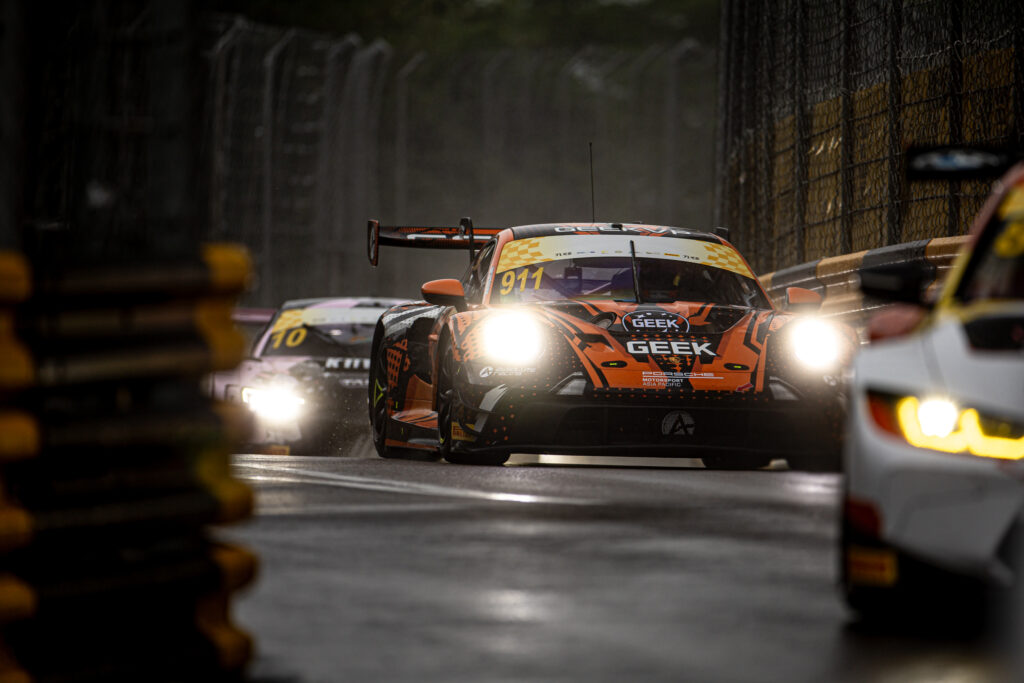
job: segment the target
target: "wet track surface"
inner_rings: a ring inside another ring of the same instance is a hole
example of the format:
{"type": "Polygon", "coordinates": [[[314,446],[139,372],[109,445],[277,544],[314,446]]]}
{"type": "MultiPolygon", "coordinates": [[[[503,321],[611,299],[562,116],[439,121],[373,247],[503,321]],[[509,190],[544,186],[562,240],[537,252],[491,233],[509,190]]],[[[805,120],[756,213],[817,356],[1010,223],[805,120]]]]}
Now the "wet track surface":
{"type": "Polygon", "coordinates": [[[687,461],[643,461],[657,467],[625,467],[624,460],[568,459],[572,464],[538,464],[535,457],[499,468],[385,460],[369,455],[325,458],[236,455],[236,473],[257,488],[257,518],[224,534],[256,550],[262,561],[261,579],[237,602],[236,619],[255,635],[259,650],[251,678],[256,681],[430,680],[915,681],[988,681],[996,676],[986,639],[955,634],[869,629],[851,622],[835,591],[835,542],[839,476],[774,470],[737,472],[703,470],[687,461]]]}

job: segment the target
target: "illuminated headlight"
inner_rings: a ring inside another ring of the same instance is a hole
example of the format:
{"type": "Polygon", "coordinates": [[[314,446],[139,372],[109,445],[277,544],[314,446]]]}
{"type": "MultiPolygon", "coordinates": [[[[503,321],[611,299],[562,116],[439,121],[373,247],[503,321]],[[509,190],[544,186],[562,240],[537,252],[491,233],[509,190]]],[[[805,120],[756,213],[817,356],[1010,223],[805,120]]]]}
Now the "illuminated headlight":
{"type": "Polygon", "coordinates": [[[525,365],[537,359],[542,349],[542,333],[534,317],[526,313],[518,312],[496,314],[483,322],[482,337],[485,352],[493,361],[506,365],[525,365]]]}
{"type": "Polygon", "coordinates": [[[809,319],[796,322],[791,335],[792,350],[799,361],[808,367],[814,369],[825,369],[831,367],[837,362],[840,352],[840,336],[834,327],[820,320],[809,319]]]}
{"type": "Polygon", "coordinates": [[[911,445],[920,448],[949,453],[965,453],[981,457],[1017,460],[1024,459],[1024,426],[993,417],[981,415],[976,409],[959,406],[948,399],[936,397],[926,398],[892,396],[873,392],[868,394],[868,407],[875,422],[880,428],[903,438],[911,445]]]}
{"type": "Polygon", "coordinates": [[[285,422],[297,419],[306,400],[294,394],[290,389],[276,387],[262,388],[260,389],[247,387],[242,390],[242,399],[254,413],[269,421],[280,422],[285,422]]]}

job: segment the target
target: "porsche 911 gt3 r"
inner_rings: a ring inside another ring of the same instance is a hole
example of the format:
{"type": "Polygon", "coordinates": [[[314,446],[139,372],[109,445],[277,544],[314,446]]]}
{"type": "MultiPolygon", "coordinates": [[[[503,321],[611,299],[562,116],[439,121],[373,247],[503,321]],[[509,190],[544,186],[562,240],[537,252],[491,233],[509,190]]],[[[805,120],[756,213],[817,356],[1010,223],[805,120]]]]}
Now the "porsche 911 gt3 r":
{"type": "Polygon", "coordinates": [[[1019,581],[1015,547],[1019,543],[1024,502],[1024,164],[1008,175],[974,221],[970,242],[956,264],[932,310],[920,298],[920,274],[903,266],[863,272],[862,286],[868,294],[919,304],[884,313],[871,322],[872,337],[886,336],[865,349],[854,362],[845,470],[846,478],[840,557],[843,589],[850,606],[866,615],[891,613],[912,604],[932,607],[945,614],[978,606],[982,592],[1019,581]]]}
{"type": "MultiPolygon", "coordinates": [[[[826,469],[838,465],[837,441],[843,418],[842,367],[857,340],[852,330],[775,309],[741,255],[721,235],[642,224],[541,224],[504,229],[440,228],[383,227],[371,220],[369,228],[370,259],[375,264],[379,245],[474,248],[487,237],[462,280],[437,280],[422,286],[424,300],[392,308],[383,315],[374,334],[369,409],[376,448],[382,457],[437,451],[449,462],[501,464],[513,453],[601,454],[697,457],[716,467],[761,467],[774,458],[787,458],[793,466],[826,469]]],[[[814,292],[792,288],[789,294],[792,305],[814,308],[821,301],[814,292]]]]}
{"type": "Polygon", "coordinates": [[[253,413],[255,425],[250,447],[279,453],[326,454],[347,440],[362,421],[362,405],[368,384],[369,352],[374,328],[381,314],[400,299],[345,297],[308,299],[288,301],[275,313],[254,343],[251,358],[243,362],[222,385],[218,398],[246,404],[253,413]]]}

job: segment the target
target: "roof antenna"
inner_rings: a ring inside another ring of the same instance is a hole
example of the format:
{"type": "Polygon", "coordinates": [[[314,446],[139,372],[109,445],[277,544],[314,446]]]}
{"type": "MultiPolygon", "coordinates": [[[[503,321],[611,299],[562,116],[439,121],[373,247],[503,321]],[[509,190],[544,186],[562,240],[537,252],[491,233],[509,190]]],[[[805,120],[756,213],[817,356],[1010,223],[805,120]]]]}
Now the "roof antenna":
{"type": "Polygon", "coordinates": [[[592,224],[596,222],[596,217],[594,195],[594,178],[593,155],[593,144],[592,141],[588,143],[589,148],[590,166],[591,201],[592,209],[592,224]]]}

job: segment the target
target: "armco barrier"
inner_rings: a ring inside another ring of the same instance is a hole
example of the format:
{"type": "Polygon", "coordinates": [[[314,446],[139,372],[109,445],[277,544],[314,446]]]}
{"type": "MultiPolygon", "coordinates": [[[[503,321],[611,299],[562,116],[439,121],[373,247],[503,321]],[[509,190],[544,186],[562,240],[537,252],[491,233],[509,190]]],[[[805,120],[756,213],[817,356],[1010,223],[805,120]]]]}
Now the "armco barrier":
{"type": "Polygon", "coordinates": [[[202,374],[235,366],[241,358],[244,344],[230,321],[231,307],[250,275],[248,256],[239,247],[211,245],[189,262],[136,264],[33,273],[28,260],[13,252],[0,253],[0,681],[95,680],[172,681],[239,679],[253,649],[249,636],[230,623],[230,595],[253,579],[257,559],[244,549],[215,542],[208,525],[236,521],[252,514],[252,491],[230,476],[229,452],[248,428],[244,413],[212,404],[199,391],[202,374]]]}
{"type": "Polygon", "coordinates": [[[932,279],[927,292],[932,296],[944,280],[958,253],[969,238],[961,236],[917,241],[816,260],[763,275],[759,279],[774,303],[779,307],[784,303],[786,287],[797,286],[815,291],[823,296],[821,314],[848,324],[859,330],[863,329],[871,312],[885,305],[877,302],[866,301],[859,289],[858,271],[863,267],[902,263],[918,262],[930,268],[932,279]]]}

